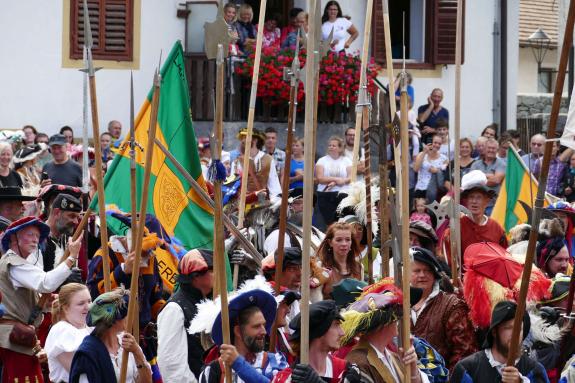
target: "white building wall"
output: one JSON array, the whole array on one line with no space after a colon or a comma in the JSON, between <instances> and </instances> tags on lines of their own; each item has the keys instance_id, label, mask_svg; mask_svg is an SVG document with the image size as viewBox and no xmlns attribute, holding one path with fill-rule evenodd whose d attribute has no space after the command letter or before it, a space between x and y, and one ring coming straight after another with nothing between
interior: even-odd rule
<instances>
[{"instance_id":1,"label":"white building wall","mask_svg":"<svg viewBox=\"0 0 575 383\"><path fill-rule=\"evenodd\" d=\"M0 62L0 83L2 87L0 94L0 129L14 129L30 124L49 134L56 133L62 125L70 125L78 136L82 129L82 73L76 69L62 68L63 0L46 2L41 0L20 0L3 2L0 14L0 51L2 55ZM135 108L138 109L151 87L154 71L157 66L161 51L165 59L175 41L184 37L184 21L176 18L177 0L164 0L158 1L142 0L141 13L140 69L134 71ZM112 119L121 120L126 134L129 124L129 89L130 71L105 69L98 71L96 77L101 131L106 130L108 121Z\"/></svg>"},{"instance_id":2,"label":"white building wall","mask_svg":"<svg viewBox=\"0 0 575 383\"><path fill-rule=\"evenodd\" d=\"M517 77L522 80L518 81L517 92L520 93L538 93L538 88L537 83L538 79L537 72L537 61L536 63L531 47L521 47L519 50L519 61ZM557 68L557 56L558 52L556 48L552 50L548 50L542 63L542 68Z\"/></svg>"}]
</instances>

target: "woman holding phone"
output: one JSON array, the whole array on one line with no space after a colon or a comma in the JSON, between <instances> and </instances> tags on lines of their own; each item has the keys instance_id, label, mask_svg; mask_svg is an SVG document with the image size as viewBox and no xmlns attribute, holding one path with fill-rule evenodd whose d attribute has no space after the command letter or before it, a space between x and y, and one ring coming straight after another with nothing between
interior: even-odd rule
<instances>
[{"instance_id":1,"label":"woman holding phone","mask_svg":"<svg viewBox=\"0 0 575 383\"><path fill-rule=\"evenodd\" d=\"M431 143L423 146L423 151L418 154L413 165L413 169L418 173L414 196L416 198L425 198L429 204L436 199L438 189L443 187L444 181L443 171L445 170L448 164L448 158L444 155L440 153L442 143L442 139L438 134L433 135Z\"/></svg>"}]
</instances>

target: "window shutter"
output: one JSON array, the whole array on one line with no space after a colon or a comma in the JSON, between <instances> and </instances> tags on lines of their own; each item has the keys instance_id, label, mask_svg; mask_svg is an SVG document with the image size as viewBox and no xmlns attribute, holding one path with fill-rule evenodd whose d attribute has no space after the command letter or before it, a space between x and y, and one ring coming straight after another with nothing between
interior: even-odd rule
<instances>
[{"instance_id":1,"label":"window shutter","mask_svg":"<svg viewBox=\"0 0 575 383\"><path fill-rule=\"evenodd\" d=\"M455 64L456 30L457 6L459 0L434 0L434 20L433 56L433 64ZM465 24L464 20L465 10L465 1L461 0L463 8L463 19L462 17L463 31ZM464 32L462 32L462 62L464 57Z\"/></svg>"},{"instance_id":2,"label":"window shutter","mask_svg":"<svg viewBox=\"0 0 575 383\"><path fill-rule=\"evenodd\" d=\"M133 0L88 0L88 5L91 29L94 43L92 49L93 59L124 61L132 61L133 23ZM84 13L82 0L71 0L71 21L70 25L71 33L71 59L82 59L84 39Z\"/></svg>"},{"instance_id":3,"label":"window shutter","mask_svg":"<svg viewBox=\"0 0 575 383\"><path fill-rule=\"evenodd\" d=\"M372 48L373 56L375 60L378 64L385 64L385 36L383 20L383 8L382 1L376 0L374 3L374 7L372 15Z\"/></svg>"}]
</instances>

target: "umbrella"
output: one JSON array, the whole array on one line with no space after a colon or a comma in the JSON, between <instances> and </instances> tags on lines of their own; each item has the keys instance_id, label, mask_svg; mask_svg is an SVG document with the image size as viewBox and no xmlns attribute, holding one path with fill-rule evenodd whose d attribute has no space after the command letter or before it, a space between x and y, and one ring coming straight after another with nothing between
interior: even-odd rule
<instances>
[{"instance_id":1,"label":"umbrella","mask_svg":"<svg viewBox=\"0 0 575 383\"><path fill-rule=\"evenodd\" d=\"M506 288L513 288L518 279L522 276L523 265L511 257L507 251L498 244L491 242L483 242L470 245L465 251L464 257L466 270L472 270L479 274L496 282Z\"/></svg>"}]
</instances>

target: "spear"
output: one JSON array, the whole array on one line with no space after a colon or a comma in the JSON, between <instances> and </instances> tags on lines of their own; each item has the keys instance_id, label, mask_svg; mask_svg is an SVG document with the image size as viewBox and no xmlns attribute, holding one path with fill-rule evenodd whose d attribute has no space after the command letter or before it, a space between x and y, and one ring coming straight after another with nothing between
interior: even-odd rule
<instances>
[{"instance_id":1,"label":"spear","mask_svg":"<svg viewBox=\"0 0 575 383\"><path fill-rule=\"evenodd\" d=\"M314 185L313 174L313 150L306 150L304 153L304 161L306 165L304 168L304 200L303 223L302 269L301 325L300 359L301 363L305 364L309 363L309 307L310 293L309 289L310 269L310 250L312 225L313 195L313 189ZM315 89L315 63L318 55L311 53L315 51L316 39L316 14L317 0L310 0L309 5L310 12L309 17L310 24L307 45L306 76L305 91L306 95L305 104L305 125L304 138L306 142L313 142L314 132L314 110L316 105L312 96Z\"/></svg>"},{"instance_id":2,"label":"spear","mask_svg":"<svg viewBox=\"0 0 575 383\"><path fill-rule=\"evenodd\" d=\"M147 144L145 152L145 165L139 217L145 217L146 215L149 193L149 187L151 175L151 167L152 163L157 121L160 96L160 78L159 69L157 69L154 76L154 84ZM131 298L128 305L127 322L127 328L132 328L133 322L138 319L137 302L138 285L142 247L142 243L145 224L138 224L135 244L135 257L133 263L130 288ZM128 351L124 350L122 356L122 362L120 378L120 383L125 383L127 369L128 355Z\"/></svg>"},{"instance_id":3,"label":"spear","mask_svg":"<svg viewBox=\"0 0 575 383\"><path fill-rule=\"evenodd\" d=\"M451 245L451 263L453 283L454 287L458 287L460 283L460 269L459 265L461 257L460 224L460 172L459 145L460 135L461 77L461 50L462 46L461 42L462 34L462 3L458 1L457 9L456 28L456 50L455 54L456 58L455 79L455 115L454 138L455 143L454 152L454 198L452 201L452 210L450 219ZM448 149L450 144L448 139Z\"/></svg>"},{"instance_id":4,"label":"spear","mask_svg":"<svg viewBox=\"0 0 575 383\"><path fill-rule=\"evenodd\" d=\"M263 38L263 26L265 22L265 16L267 0L261 0L260 7L258 24L260 27L257 32L256 47L253 69L252 82L250 96L247 126L247 134L245 140L242 169L242 173L238 217L238 227L241 229L244 223L245 207L250 160L250 152L252 139L255 114L255 108L259 76L259 72L261 57L261 50ZM237 263L234 267L234 290L237 286L239 269Z\"/></svg>"},{"instance_id":5,"label":"spear","mask_svg":"<svg viewBox=\"0 0 575 383\"><path fill-rule=\"evenodd\" d=\"M537 240L539 224L544 201L553 142L552 140L547 140L544 149L544 153L539 180L539 185L531 220L531 227L526 257L524 265L514 321L512 336L507 361L507 366L514 366L516 358L520 349L520 335L522 327L522 322L525 311L527 294L528 290ZM547 137L551 138L555 137L558 117L560 109L569 54L573 41L573 31L575 20L575 1L570 1L569 6L558 69L554 95L552 104L547 133Z\"/></svg>"},{"instance_id":6,"label":"spear","mask_svg":"<svg viewBox=\"0 0 575 383\"><path fill-rule=\"evenodd\" d=\"M373 264L372 247L373 243L372 222L372 213L371 182L370 149L369 115L369 114L368 105L364 106L363 117L364 146L365 160L365 184L366 200L365 204L366 208L366 226L367 248L368 274L368 280L369 284L373 284ZM367 89L365 85L363 90L364 96L364 103L368 104Z\"/></svg>"},{"instance_id":7,"label":"spear","mask_svg":"<svg viewBox=\"0 0 575 383\"><path fill-rule=\"evenodd\" d=\"M102 156L99 128L99 123L96 90L95 69L93 64L91 48L93 44L87 0L84 0L83 4L84 14L84 44L86 49L87 67L85 68L89 77L89 83L91 107L94 144L95 148L96 171L98 206L100 221L100 232L103 266L104 288L107 293L111 288L110 275L110 268L108 250L108 240L106 218L104 184L103 179Z\"/></svg>"},{"instance_id":8,"label":"spear","mask_svg":"<svg viewBox=\"0 0 575 383\"><path fill-rule=\"evenodd\" d=\"M224 61L223 46L218 43L218 53L216 62L217 66L216 101L216 110L214 130L212 134L212 141L215 144L212 153L212 163L210 167L210 172L214 187L214 254L217 259L217 279L221 305L221 311L223 342L230 345L230 329L228 305L225 260L223 221L222 200L222 183L226 177L226 171L224 166L221 162L221 152L223 136L223 115L224 73ZM231 383L232 379L231 369L231 365L225 365L224 371L226 383Z\"/></svg>"},{"instance_id":9,"label":"spear","mask_svg":"<svg viewBox=\"0 0 575 383\"><path fill-rule=\"evenodd\" d=\"M361 90L367 83L367 65L369 49L370 36L372 19L373 5L373 0L367 0L365 24L363 40L363 46L361 62L359 87L360 91L360 100L361 98ZM364 105L367 101L367 96L357 105L359 109L356 111L355 134L353 152L353 157L351 173L351 182L355 182L357 178L357 167L359 160L361 128L363 120L363 115L369 113L369 109Z\"/></svg>"},{"instance_id":10,"label":"spear","mask_svg":"<svg viewBox=\"0 0 575 383\"><path fill-rule=\"evenodd\" d=\"M275 292L278 296L280 292L280 282L283 265L287 217L291 162L293 138L293 132L295 124L298 103L297 97L299 82L300 63L299 60L299 30L296 40L296 47L290 73L290 96L288 116L287 140L285 150L286 155L282 181L282 197L280 209L280 213L278 233L278 246L276 252L275 287ZM275 350L277 339L277 328L275 325L270 336L270 343L269 350L273 352Z\"/></svg>"},{"instance_id":11,"label":"spear","mask_svg":"<svg viewBox=\"0 0 575 383\"><path fill-rule=\"evenodd\" d=\"M90 181L88 149L88 97L88 75L84 70L83 81L83 115L82 138L82 193L88 194L90 190ZM83 51L83 57L84 67L88 67L87 58L87 49L85 45Z\"/></svg>"}]
</instances>

